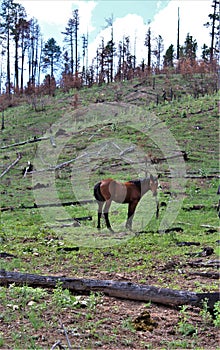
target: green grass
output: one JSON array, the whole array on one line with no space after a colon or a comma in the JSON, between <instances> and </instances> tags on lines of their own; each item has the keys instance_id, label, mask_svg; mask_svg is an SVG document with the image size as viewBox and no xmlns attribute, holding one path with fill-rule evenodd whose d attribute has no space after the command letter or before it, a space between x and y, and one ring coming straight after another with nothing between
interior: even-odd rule
<instances>
[{"instance_id":1,"label":"green grass","mask_svg":"<svg viewBox=\"0 0 220 350\"><path fill-rule=\"evenodd\" d=\"M203 247L211 246L215 254L202 260L218 259L219 247L216 242L219 238L217 209L218 197L216 193L218 185L219 155L218 94L203 95L195 100L192 96L193 83L205 84L211 77L184 78L156 76L156 86L154 91L150 80L141 86L148 92L146 99L138 98L135 86L136 81L78 91L80 106L75 111L71 103L74 91L67 94L57 93L56 98L47 98L44 112L35 112L28 103L9 109L5 112L6 129L1 132L1 145L7 145L37 136L50 135L50 129L58 147L53 148L49 140L0 150L1 174L16 157L16 152L20 152L22 157L18 164L2 177L0 186L1 208L14 207L10 210L1 212L0 251L16 255L14 259L0 259L0 269L43 274L52 274L89 278L93 277L110 279L121 275L135 283L147 283L175 289L187 289L198 292L218 290L218 280L209 281L196 278L192 280L189 276L189 260L198 259ZM42 348L44 343L37 338L41 330L55 332L58 326L58 316L67 313L63 308L77 307L77 299L58 286L54 293L28 287L11 286L10 288L0 287L0 295L6 309L0 309L0 316L4 324L16 324L11 335L11 344L18 348L26 344L31 348ZM112 204L110 219L116 234L112 234L103 226L101 232L96 231L97 203L90 203L80 206L61 206L24 209L35 204L64 203L77 200L93 199L93 185L103 177L111 177L123 181L144 176L147 161L150 171L161 175L160 180L162 187L159 194L161 206L159 220L155 219L155 204L150 193L145 196L140 203L134 218L134 232L125 232L124 225L127 213L127 205ZM97 342L96 347L106 344L116 344L119 337L123 346L132 345L133 333L128 329L129 336L120 335L120 328L112 334L100 330L110 320L104 316L96 320L94 304L102 304L101 296L94 295L86 299L87 314L82 322L81 309L71 315L81 321L72 331L69 327L70 334L84 334L82 346L92 347L93 339ZM190 342L186 335L191 319L179 323L178 331L187 338L181 339L178 335L162 344L165 348L200 348L199 337ZM156 94L169 86L178 92L178 98L171 103L155 103ZM29 159L39 171L23 178L22 170ZM92 221L83 221L79 227L71 225L71 218L92 216ZM77 159L69 165L54 172L44 170L72 159ZM174 156L179 149L186 152L189 159L184 162ZM180 246L176 243L187 241L199 242L200 246ZM0 333L0 348L8 344L4 333ZM120 152L134 146L135 150L120 157ZM168 227L174 230L169 233L162 233L161 228ZM104 95L105 103L95 103L97 98ZM65 247L80 248L70 252L60 249ZM129 328L130 322L121 321L121 327ZM121 104L114 102L119 90ZM55 136L62 128L67 135ZM199 334L200 328L194 321L193 326ZM47 307L53 318L48 322ZM192 207L199 205L203 206L198 211ZM163 158L168 158L164 161L152 162ZM48 340L48 347L54 345ZM147 348L152 347L148 341ZM172 220L172 213L175 208L175 212Z\"/></svg>"}]
</instances>

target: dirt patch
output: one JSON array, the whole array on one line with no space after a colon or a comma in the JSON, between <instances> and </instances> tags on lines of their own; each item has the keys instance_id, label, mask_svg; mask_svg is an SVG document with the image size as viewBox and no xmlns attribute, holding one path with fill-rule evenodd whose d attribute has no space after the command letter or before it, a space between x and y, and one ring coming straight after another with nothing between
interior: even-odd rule
<instances>
[{"instance_id":1,"label":"dirt patch","mask_svg":"<svg viewBox=\"0 0 220 350\"><path fill-rule=\"evenodd\" d=\"M85 301L80 308L69 306L59 308L53 305L53 294L52 290L47 290L47 295L44 301L46 307L41 313L40 320L30 319L32 302L38 304L41 309L42 301L27 300L25 304L20 300L18 305L10 300L0 306L0 316L1 332L4 336L4 349L15 348L20 333L20 338L24 338L24 330L27 337L33 341L33 348L40 348L51 349L53 345L59 342L59 348L68 349L67 338L73 349L169 349L193 349L197 348L208 349L216 349L218 345L218 329L214 325L209 313L196 307L189 306L185 307L172 307L151 303L124 300L97 294L92 305L88 306L86 302L90 296L80 296ZM100 279L108 279L122 281L130 281L139 283L140 280L149 285L165 286L169 287L175 280L180 290L195 290L198 284L208 285L212 283L212 279L191 276L189 272L194 270L186 262L180 262L178 256L167 262L155 264L148 275L138 270L140 261L136 262L137 270L129 273L117 273L97 270L97 266L91 266L88 272L82 267L78 269L78 276ZM65 267L66 260L60 268L60 272L56 275L73 276L73 266ZM5 308L11 309L12 319L6 319ZM50 266L41 273L49 274ZM204 264L209 257L203 257ZM139 319L139 328L136 324ZM42 325L37 324L41 321Z\"/></svg>"},{"instance_id":2,"label":"dirt patch","mask_svg":"<svg viewBox=\"0 0 220 350\"><path fill-rule=\"evenodd\" d=\"M85 309L75 310L67 309L62 311L59 315L55 315L52 309L45 310L42 320L46 326L38 330L32 328L31 337L37 346L45 348L51 348L59 339L63 347L67 350L67 336L73 349L125 349L129 348L134 349L169 349L183 348L192 349L198 346L204 349L216 349L218 342L218 334L217 329L201 319L199 315L200 310L196 308L191 307L187 309L187 320L181 321L180 313L178 309L165 307L152 304L147 307L144 303L114 299L116 298L101 297L100 302L92 312ZM10 324L1 321L1 331L5 336L6 343L3 349L11 349L14 345L10 334L16 330L18 335L22 328L30 332L29 323L27 319L18 319L16 323ZM151 327L148 327L135 329L135 320L144 313L148 314L151 321Z\"/></svg>"}]
</instances>

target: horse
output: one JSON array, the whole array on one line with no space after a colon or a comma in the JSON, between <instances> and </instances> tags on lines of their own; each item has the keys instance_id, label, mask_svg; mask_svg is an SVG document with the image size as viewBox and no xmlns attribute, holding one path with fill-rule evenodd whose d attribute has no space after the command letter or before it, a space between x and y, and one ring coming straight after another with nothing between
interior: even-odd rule
<instances>
[{"instance_id":1,"label":"horse","mask_svg":"<svg viewBox=\"0 0 220 350\"><path fill-rule=\"evenodd\" d=\"M132 180L122 183L111 178L105 179L97 183L94 187L94 196L97 202L98 206L98 221L97 228L100 229L100 224L102 213L104 213L105 222L108 229L113 232L109 219L108 213L112 202L128 204L128 211L126 225L126 229L132 230L132 222L137 205L145 193L150 189L156 201L156 218L160 217L159 216L159 202L157 198L158 182L158 178L151 175L148 177L143 178L145 179Z\"/></svg>"}]
</instances>

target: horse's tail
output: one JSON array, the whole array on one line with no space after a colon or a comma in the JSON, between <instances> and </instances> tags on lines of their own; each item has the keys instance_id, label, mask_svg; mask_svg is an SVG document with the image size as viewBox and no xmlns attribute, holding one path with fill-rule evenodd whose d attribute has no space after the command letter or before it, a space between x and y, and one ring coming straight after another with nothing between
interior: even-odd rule
<instances>
[{"instance_id":1,"label":"horse's tail","mask_svg":"<svg viewBox=\"0 0 220 350\"><path fill-rule=\"evenodd\" d=\"M100 187L101 183L102 182L98 182L94 187L94 196L96 199L96 200L101 202L105 202L105 199L101 193Z\"/></svg>"}]
</instances>

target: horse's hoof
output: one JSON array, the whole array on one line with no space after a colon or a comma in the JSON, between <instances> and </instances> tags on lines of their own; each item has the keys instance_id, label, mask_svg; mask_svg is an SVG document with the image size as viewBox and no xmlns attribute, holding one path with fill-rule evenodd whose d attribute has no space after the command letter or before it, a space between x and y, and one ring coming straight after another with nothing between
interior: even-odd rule
<instances>
[{"instance_id":1,"label":"horse's hoof","mask_svg":"<svg viewBox=\"0 0 220 350\"><path fill-rule=\"evenodd\" d=\"M108 228L110 232L115 233L113 229L110 227Z\"/></svg>"}]
</instances>

